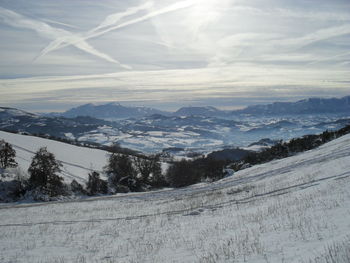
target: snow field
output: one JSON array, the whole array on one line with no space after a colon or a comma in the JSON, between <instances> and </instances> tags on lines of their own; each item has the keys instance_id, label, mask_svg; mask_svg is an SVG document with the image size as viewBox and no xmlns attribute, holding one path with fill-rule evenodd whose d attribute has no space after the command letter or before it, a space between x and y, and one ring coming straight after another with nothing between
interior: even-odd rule
<instances>
[{"instance_id":1,"label":"snow field","mask_svg":"<svg viewBox=\"0 0 350 263\"><path fill-rule=\"evenodd\" d=\"M350 134L318 148L283 160L278 160L237 172L233 176L211 184L204 183L181 189L96 198L86 200L61 203L50 203L0 207L0 262L7 262L306 262L349 262L350 222Z\"/></svg>"},{"instance_id":2,"label":"snow field","mask_svg":"<svg viewBox=\"0 0 350 263\"><path fill-rule=\"evenodd\" d=\"M81 147L46 139L35 137L9 133L0 131L0 139L3 139L11 144L16 151L16 160L18 163L20 168L25 171L29 168L32 158L37 150L41 147L47 147L48 151L54 153L56 159L62 161L63 166L61 175L64 177L66 182L70 182L74 179L80 183L84 183L88 180L88 175L91 170L102 171L107 162L108 157L108 153L104 151L96 149L92 149Z\"/></svg>"}]
</instances>

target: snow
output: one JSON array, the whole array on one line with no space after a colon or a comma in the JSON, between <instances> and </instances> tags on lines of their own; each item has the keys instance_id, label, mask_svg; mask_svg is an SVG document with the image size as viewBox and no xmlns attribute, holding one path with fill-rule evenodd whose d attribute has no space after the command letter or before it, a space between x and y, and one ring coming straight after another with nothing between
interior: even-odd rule
<instances>
[{"instance_id":1,"label":"snow","mask_svg":"<svg viewBox=\"0 0 350 263\"><path fill-rule=\"evenodd\" d=\"M71 140L75 140L75 136L71 133L67 133L63 134L66 135L64 136Z\"/></svg>"},{"instance_id":2,"label":"snow","mask_svg":"<svg viewBox=\"0 0 350 263\"><path fill-rule=\"evenodd\" d=\"M85 183L87 181L88 175L91 170L102 171L104 166L105 166L108 158L108 153L101 150L85 148L46 139L31 136L27 136L0 131L0 139L3 139L11 144L16 151L16 159L21 169L26 170L29 168L32 158L37 150L42 147L47 147L48 151L53 153L55 155L56 159L61 161L63 165L61 174L67 183L74 179L81 183Z\"/></svg>"},{"instance_id":3,"label":"snow","mask_svg":"<svg viewBox=\"0 0 350 263\"><path fill-rule=\"evenodd\" d=\"M346 263L350 257L348 246L350 239L350 134L313 150L291 157L252 167L235 173L231 176L213 183L203 183L180 189L165 189L157 192L123 194L64 202L13 205L9 204L0 207L0 262L254 262L329 262ZM30 137L18 137L0 132L0 139L6 136L18 145L33 149L43 143ZM58 145L55 150L68 151L63 153L73 159L80 150ZM80 153L87 159L92 160L93 151L87 150ZM337 260L321 261L327 258L335 259L332 250L337 251ZM48 147L57 143L48 143Z\"/></svg>"}]
</instances>

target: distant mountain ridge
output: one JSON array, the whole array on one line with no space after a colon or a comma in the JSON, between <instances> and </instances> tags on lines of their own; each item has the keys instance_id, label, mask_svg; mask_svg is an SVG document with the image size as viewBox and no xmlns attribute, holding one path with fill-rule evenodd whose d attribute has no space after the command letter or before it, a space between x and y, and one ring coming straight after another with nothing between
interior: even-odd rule
<instances>
[{"instance_id":1,"label":"distant mountain ridge","mask_svg":"<svg viewBox=\"0 0 350 263\"><path fill-rule=\"evenodd\" d=\"M99 127L105 125L116 125L116 123L109 122L104 120L94 118L87 116L81 116L72 118L58 117L50 117L42 116L38 115L14 108L0 107L0 129L10 131L23 132L33 134L46 134L51 136L55 136L65 138L67 133L78 134L84 133L98 128Z\"/></svg>"},{"instance_id":2,"label":"distant mountain ridge","mask_svg":"<svg viewBox=\"0 0 350 263\"><path fill-rule=\"evenodd\" d=\"M241 110L233 111L232 114L241 114L264 115L276 115L299 114L313 114L336 113L350 113L350 96L339 98L332 98L328 99L322 98L311 98L294 102L275 102L271 104L263 105L257 105L249 106Z\"/></svg>"},{"instance_id":3,"label":"distant mountain ridge","mask_svg":"<svg viewBox=\"0 0 350 263\"><path fill-rule=\"evenodd\" d=\"M168 114L168 112L162 111L157 109L145 107L133 107L123 106L118 103L111 103L100 105L96 105L89 103L91 104L85 104L71 109L61 114L61 116L65 117L70 118L81 116L88 116L101 119L109 119L111 120L129 118L134 118L147 116L155 114Z\"/></svg>"},{"instance_id":4,"label":"distant mountain ridge","mask_svg":"<svg viewBox=\"0 0 350 263\"><path fill-rule=\"evenodd\" d=\"M0 108L0 130L46 135L62 139L76 140L80 142L86 142L107 145L117 142L124 147L143 152L157 152L170 148L182 148L184 154L194 152L207 152L229 147L246 146L263 138L270 138L271 140L288 139L295 137L344 127L350 120L349 113L341 114L311 114L306 117L302 115L282 115L278 116L239 114L235 115L229 112L223 117L207 116L203 114L216 114L217 110L206 107L188 108L166 116L161 114L154 114L138 118L129 118L112 121L85 116L70 118L59 116L46 116L34 114L12 108ZM184 114L191 114L185 117Z\"/></svg>"},{"instance_id":5,"label":"distant mountain ridge","mask_svg":"<svg viewBox=\"0 0 350 263\"><path fill-rule=\"evenodd\" d=\"M221 110L211 106L195 106L183 107L174 112L169 112L147 107L140 107L124 106L118 103L111 103L99 105L91 104L86 104L70 109L63 113L52 113L45 115L50 117L59 116L70 118L81 116L89 116L95 118L109 120L114 120L132 118L139 118L153 115L174 116L193 116L216 117L228 117L241 114L260 115L282 115L313 114L336 113L350 113L350 96L339 98L312 98L301 100L294 102L276 102L264 105L252 105L240 110L229 111L225 110Z\"/></svg>"},{"instance_id":6,"label":"distant mountain ridge","mask_svg":"<svg viewBox=\"0 0 350 263\"><path fill-rule=\"evenodd\" d=\"M227 114L227 112L225 111L223 111L211 106L206 106L204 107L183 107L174 112L173 115L178 116L189 116L194 115L210 117L218 116L222 116Z\"/></svg>"}]
</instances>

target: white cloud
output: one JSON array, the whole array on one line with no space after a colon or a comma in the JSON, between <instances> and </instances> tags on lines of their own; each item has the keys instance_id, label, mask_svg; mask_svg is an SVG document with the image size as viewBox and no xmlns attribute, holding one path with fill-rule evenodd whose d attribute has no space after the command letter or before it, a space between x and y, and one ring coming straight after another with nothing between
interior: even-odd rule
<instances>
[{"instance_id":1,"label":"white cloud","mask_svg":"<svg viewBox=\"0 0 350 263\"><path fill-rule=\"evenodd\" d=\"M0 63L0 103L31 102L38 98L52 102L69 100L71 104L97 100L102 101L118 100L123 101L164 101L171 102L217 98L229 98L265 96L269 98L289 96L329 94L342 95L347 92L349 83L350 13L342 1L319 0L318 4L302 4L298 1L247 0L133 0L119 1L107 0L100 2L77 0L62 0L58 2L23 0L21 6L12 1L5 1L0 4ZM32 58L38 54L40 59L32 64ZM132 67L133 71L121 71ZM82 56L87 53L94 56Z\"/></svg>"},{"instance_id":2,"label":"white cloud","mask_svg":"<svg viewBox=\"0 0 350 263\"><path fill-rule=\"evenodd\" d=\"M82 101L87 102L96 100L103 101L109 101L113 100L120 101L150 100L167 101L187 99L198 99L223 97L224 98L234 98L243 94L251 96L268 96L272 97L299 96L301 91L305 92L322 93L326 91L336 94L345 94L348 90L347 82L341 82L348 80L348 71L335 69L301 68L273 66L258 66L251 64L243 64L234 66L215 68L180 70L140 71L95 75L63 77L49 77L0 80L0 98L6 98L6 103L48 96L53 97L57 100L69 97L69 101L78 103Z\"/></svg>"},{"instance_id":3,"label":"white cloud","mask_svg":"<svg viewBox=\"0 0 350 263\"><path fill-rule=\"evenodd\" d=\"M60 41L59 45L55 44L50 47L45 49L45 52L42 52L41 56L58 49L66 47L70 45L77 45L81 42L103 35L111 31L124 28L150 19L158 16L162 15L192 6L194 4L193 0L185 0L187 1L176 2L176 3L138 17L119 24L120 19L130 15L136 13L141 10L151 7L151 5L147 3L141 6L129 9L122 13L117 13L113 15L108 16L98 27L93 29L86 34L80 37L65 39L64 41Z\"/></svg>"},{"instance_id":4,"label":"white cloud","mask_svg":"<svg viewBox=\"0 0 350 263\"><path fill-rule=\"evenodd\" d=\"M88 53L106 60L110 62L118 64L125 68L130 69L130 67L124 65L112 58L108 55L101 52L92 47L84 41L75 41L79 38L77 36L65 30L57 28L52 27L44 22L31 19L23 16L17 13L7 9L0 7L0 18L7 24L13 27L25 28L35 31L43 37L57 40L55 43L51 43L50 47L56 47L60 39L64 39L66 41L74 42L75 40L74 46ZM40 58L40 54L37 58Z\"/></svg>"},{"instance_id":5,"label":"white cloud","mask_svg":"<svg viewBox=\"0 0 350 263\"><path fill-rule=\"evenodd\" d=\"M297 48L305 46L322 40L326 40L332 38L345 35L350 34L350 24L344 24L340 26L329 27L320 29L313 32L309 33L304 36L295 38L290 38L274 40L275 41L271 42L269 43L275 46L280 46L290 48Z\"/></svg>"}]
</instances>

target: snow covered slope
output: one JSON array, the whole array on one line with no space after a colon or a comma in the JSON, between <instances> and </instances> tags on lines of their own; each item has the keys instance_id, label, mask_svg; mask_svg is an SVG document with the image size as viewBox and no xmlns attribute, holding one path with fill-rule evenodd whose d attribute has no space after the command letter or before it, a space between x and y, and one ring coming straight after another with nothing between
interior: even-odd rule
<instances>
[{"instance_id":1,"label":"snow covered slope","mask_svg":"<svg viewBox=\"0 0 350 263\"><path fill-rule=\"evenodd\" d=\"M0 262L254 262L327 262L348 263L350 258L350 134L313 150L288 158L252 167L238 172L232 176L211 184L200 184L180 189L93 198L77 201L21 205L9 205L0 207Z\"/></svg>"},{"instance_id":2,"label":"snow covered slope","mask_svg":"<svg viewBox=\"0 0 350 263\"><path fill-rule=\"evenodd\" d=\"M36 151L41 147L47 147L48 151L52 152L58 160L62 161L63 166L61 174L67 183L74 179L81 183L87 182L88 174L91 170L101 171L107 162L108 154L107 152L100 150L81 147L46 139L30 136L9 133L0 131L0 139L3 139L11 144L16 151L16 160L18 163L20 168L26 171L27 170Z\"/></svg>"}]
</instances>

